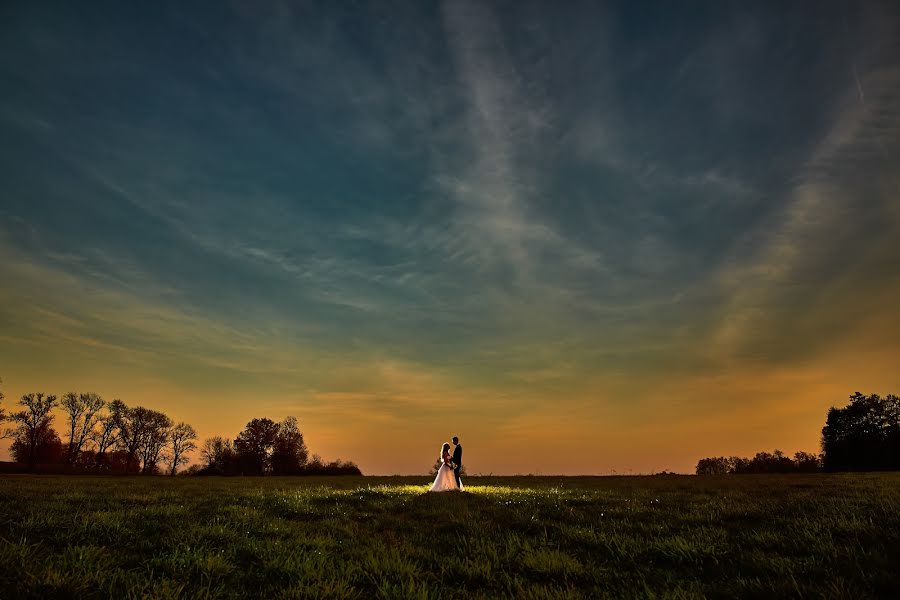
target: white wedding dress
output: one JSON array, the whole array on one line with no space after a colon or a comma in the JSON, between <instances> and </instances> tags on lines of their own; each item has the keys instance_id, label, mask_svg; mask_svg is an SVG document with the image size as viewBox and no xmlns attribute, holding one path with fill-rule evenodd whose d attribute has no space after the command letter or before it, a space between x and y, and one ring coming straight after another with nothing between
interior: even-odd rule
<instances>
[{"instance_id":1,"label":"white wedding dress","mask_svg":"<svg viewBox=\"0 0 900 600\"><path fill-rule=\"evenodd\" d=\"M454 471L449 463L450 459L449 453L446 453L443 458L441 467L438 471L433 484L429 491L433 492L454 491L461 491L463 488L462 483L458 487L455 476Z\"/></svg>"}]
</instances>

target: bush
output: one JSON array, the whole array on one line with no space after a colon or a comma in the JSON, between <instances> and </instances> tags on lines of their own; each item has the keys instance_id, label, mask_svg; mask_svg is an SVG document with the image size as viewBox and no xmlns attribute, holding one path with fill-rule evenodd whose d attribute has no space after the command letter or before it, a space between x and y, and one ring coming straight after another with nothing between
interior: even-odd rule
<instances>
[{"instance_id":1,"label":"bush","mask_svg":"<svg viewBox=\"0 0 900 600\"><path fill-rule=\"evenodd\" d=\"M776 449L773 453L759 452L751 459L740 457L723 457L705 458L698 461L696 468L696 475L752 474L763 473L782 473L815 472L821 470L822 466L821 457L805 452L797 452L792 460L781 451Z\"/></svg>"}]
</instances>

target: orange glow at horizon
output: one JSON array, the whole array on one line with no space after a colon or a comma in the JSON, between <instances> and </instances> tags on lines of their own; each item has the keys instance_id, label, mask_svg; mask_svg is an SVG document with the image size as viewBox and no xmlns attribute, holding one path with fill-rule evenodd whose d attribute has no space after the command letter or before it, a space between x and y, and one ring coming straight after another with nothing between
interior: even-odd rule
<instances>
[{"instance_id":1,"label":"orange glow at horizon","mask_svg":"<svg viewBox=\"0 0 900 600\"><path fill-rule=\"evenodd\" d=\"M297 416L311 452L330 459L354 460L366 474L424 474L431 465L442 442L458 434L465 449L465 463L470 474L637 474L663 471L691 472L699 457L723 455L752 456L756 451L779 449L791 454L800 450L818 452L821 430L828 407L843 404L852 391L890 393L900 389L890 346L881 348L863 336L850 348L818 357L802 366L723 372L714 376L686 375L667 378L588 380L584 389L571 388L572 382L559 382L567 391L554 399L546 391L504 402L502 392L450 384L434 374L414 371L412 366L394 363L374 365L377 392L350 391L319 394L300 391L253 394L249 390L204 392L174 385L157 376L121 374L103 385L100 370L86 366L84 374L56 376L20 365L25 377L4 376L5 407L10 411L20 394L37 390L60 395L69 390L100 392L106 399L121 398L128 404L152 407L195 426L201 439L219 434L232 439L250 418ZM62 414L54 423L63 438ZM7 458L8 439L0 449Z\"/></svg>"}]
</instances>

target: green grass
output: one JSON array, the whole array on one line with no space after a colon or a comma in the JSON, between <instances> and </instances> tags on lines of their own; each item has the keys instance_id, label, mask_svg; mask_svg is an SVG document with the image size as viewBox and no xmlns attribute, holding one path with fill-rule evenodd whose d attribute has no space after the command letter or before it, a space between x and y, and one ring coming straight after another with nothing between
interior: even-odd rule
<instances>
[{"instance_id":1,"label":"green grass","mask_svg":"<svg viewBox=\"0 0 900 600\"><path fill-rule=\"evenodd\" d=\"M844 475L691 477L517 478L466 478L466 493L425 494L427 478L121 478L39 476L0 476L0 597L87 597L444 598L512 596L525 598L630 597L900 597L900 474L848 474Z\"/></svg>"}]
</instances>

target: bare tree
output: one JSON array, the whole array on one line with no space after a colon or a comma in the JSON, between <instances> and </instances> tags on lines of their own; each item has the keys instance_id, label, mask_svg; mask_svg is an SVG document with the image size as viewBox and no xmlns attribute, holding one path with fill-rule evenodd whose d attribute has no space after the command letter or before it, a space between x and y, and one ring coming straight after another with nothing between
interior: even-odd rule
<instances>
[{"instance_id":1,"label":"bare tree","mask_svg":"<svg viewBox=\"0 0 900 600\"><path fill-rule=\"evenodd\" d=\"M97 393L87 393L77 394L73 391L65 394L60 404L68 416L69 436L66 459L69 464L74 464L85 443L89 438L99 419L99 412L105 404L103 400Z\"/></svg>"},{"instance_id":2,"label":"bare tree","mask_svg":"<svg viewBox=\"0 0 900 600\"><path fill-rule=\"evenodd\" d=\"M218 436L205 439L201 449L201 457L205 464L206 473L231 474L235 466L235 462L236 454L231 440Z\"/></svg>"},{"instance_id":3,"label":"bare tree","mask_svg":"<svg viewBox=\"0 0 900 600\"><path fill-rule=\"evenodd\" d=\"M172 423L171 419L164 413L150 409L144 409L147 413L144 424L140 447L142 466L142 472L148 474L156 473L159 463L162 458L162 452L168 442Z\"/></svg>"},{"instance_id":4,"label":"bare tree","mask_svg":"<svg viewBox=\"0 0 900 600\"><path fill-rule=\"evenodd\" d=\"M68 418L69 426L69 440L66 452L66 462L70 464L75 461L72 458L72 452L77 432L80 428L81 420L85 410L85 406L80 402L79 395L75 392L66 392L59 403Z\"/></svg>"},{"instance_id":5,"label":"bare tree","mask_svg":"<svg viewBox=\"0 0 900 600\"><path fill-rule=\"evenodd\" d=\"M100 415L99 420L99 427L92 434L93 440L96 446L96 466L100 467L105 459L107 451L117 443L116 428L117 430L116 417L116 411L110 410L104 415ZM110 405L123 405L121 400L115 399Z\"/></svg>"},{"instance_id":6,"label":"bare tree","mask_svg":"<svg viewBox=\"0 0 900 600\"><path fill-rule=\"evenodd\" d=\"M26 448L27 463L34 468L36 457L36 450L42 438L42 432L46 431L54 418L50 411L57 405L57 397L53 395L46 395L42 393L30 393L22 396L19 403L25 409L10 415L9 419L18 425L7 433L15 436Z\"/></svg>"},{"instance_id":7,"label":"bare tree","mask_svg":"<svg viewBox=\"0 0 900 600\"><path fill-rule=\"evenodd\" d=\"M181 422L173 427L169 435L170 463L171 467L170 471L170 475L175 475L179 465L186 464L189 460L186 455L197 448L195 441L198 437L192 426L183 422Z\"/></svg>"},{"instance_id":8,"label":"bare tree","mask_svg":"<svg viewBox=\"0 0 900 600\"><path fill-rule=\"evenodd\" d=\"M226 444L230 445L230 440L227 439L221 436L215 436L205 439L201 447L201 458L207 467L213 467L223 451Z\"/></svg>"},{"instance_id":9,"label":"bare tree","mask_svg":"<svg viewBox=\"0 0 900 600\"><path fill-rule=\"evenodd\" d=\"M2 424L7 418L4 407L0 406L0 424ZM0 431L0 439L7 437L7 431ZM5 398L4 393L0 389L0 404ZM2 378L0 378L0 384L2 384Z\"/></svg>"},{"instance_id":10,"label":"bare tree","mask_svg":"<svg viewBox=\"0 0 900 600\"><path fill-rule=\"evenodd\" d=\"M120 400L115 400L109 405L115 424L117 446L126 453L126 470L140 470L140 453L143 446L151 410L141 407L130 408Z\"/></svg>"}]
</instances>

